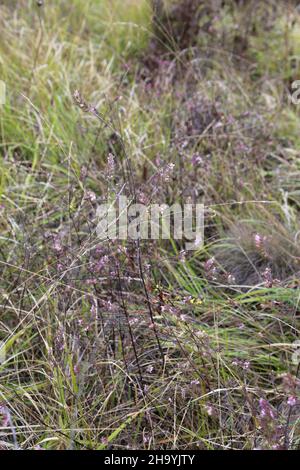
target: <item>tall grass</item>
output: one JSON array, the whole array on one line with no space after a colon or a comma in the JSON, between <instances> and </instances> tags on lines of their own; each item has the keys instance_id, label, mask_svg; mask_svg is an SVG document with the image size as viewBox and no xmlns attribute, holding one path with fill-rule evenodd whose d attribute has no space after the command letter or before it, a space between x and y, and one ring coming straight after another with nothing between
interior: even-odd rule
<instances>
[{"instance_id":1,"label":"tall grass","mask_svg":"<svg viewBox=\"0 0 300 470\"><path fill-rule=\"evenodd\" d=\"M297 341L299 334L299 232L300 186L298 108L288 100L289 87L298 74L298 15L293 2L226 2L220 10L215 2L186 1L166 2L165 9L153 11L149 1L60 1L0 2L0 79L6 83L7 101L0 109L0 337L7 357L0 365L0 446L4 449L293 449L299 447L299 385ZM195 252L184 252L184 245L172 239L152 242L99 242L95 231L97 205L107 199L113 200L121 191L140 203L170 203L203 199L205 206L205 245ZM248 14L259 7L260 15Z\"/></svg>"}]
</instances>

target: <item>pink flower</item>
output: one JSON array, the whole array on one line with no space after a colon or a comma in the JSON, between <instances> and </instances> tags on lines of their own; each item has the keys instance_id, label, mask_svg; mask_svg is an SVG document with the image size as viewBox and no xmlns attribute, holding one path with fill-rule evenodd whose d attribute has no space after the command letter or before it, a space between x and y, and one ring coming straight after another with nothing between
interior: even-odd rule
<instances>
[{"instance_id":1,"label":"pink flower","mask_svg":"<svg viewBox=\"0 0 300 470\"><path fill-rule=\"evenodd\" d=\"M275 414L272 407L269 402L265 399L261 398L259 401L260 413L261 418L263 418L273 420L275 419Z\"/></svg>"},{"instance_id":2,"label":"pink flower","mask_svg":"<svg viewBox=\"0 0 300 470\"><path fill-rule=\"evenodd\" d=\"M149 365L146 370L147 370L147 372L151 374L153 372L154 368L152 365Z\"/></svg>"},{"instance_id":3,"label":"pink flower","mask_svg":"<svg viewBox=\"0 0 300 470\"><path fill-rule=\"evenodd\" d=\"M201 164L203 161L202 157L197 153L192 156L192 162L193 166L197 166Z\"/></svg>"},{"instance_id":4,"label":"pink flower","mask_svg":"<svg viewBox=\"0 0 300 470\"><path fill-rule=\"evenodd\" d=\"M254 240L256 248L260 249L262 247L263 241L263 240L260 234L257 233L256 235L255 233Z\"/></svg>"},{"instance_id":5,"label":"pink flower","mask_svg":"<svg viewBox=\"0 0 300 470\"><path fill-rule=\"evenodd\" d=\"M272 272L270 268L266 268L262 275L264 279L264 283L266 287L271 288L273 285L273 279Z\"/></svg>"},{"instance_id":6,"label":"pink flower","mask_svg":"<svg viewBox=\"0 0 300 470\"><path fill-rule=\"evenodd\" d=\"M8 427L10 422L10 414L6 406L2 405L0 407L0 426L3 427Z\"/></svg>"},{"instance_id":7,"label":"pink flower","mask_svg":"<svg viewBox=\"0 0 300 470\"><path fill-rule=\"evenodd\" d=\"M206 261L205 266L206 269L210 269L214 264L215 261L214 258L210 258L210 259Z\"/></svg>"},{"instance_id":8,"label":"pink flower","mask_svg":"<svg viewBox=\"0 0 300 470\"><path fill-rule=\"evenodd\" d=\"M91 202L95 202L96 200L96 195L93 191L89 190L87 191L86 191L84 195L84 199Z\"/></svg>"},{"instance_id":9,"label":"pink flower","mask_svg":"<svg viewBox=\"0 0 300 470\"><path fill-rule=\"evenodd\" d=\"M295 406L297 403L297 398L294 396L290 396L287 401L287 404L290 406Z\"/></svg>"},{"instance_id":10,"label":"pink flower","mask_svg":"<svg viewBox=\"0 0 300 470\"><path fill-rule=\"evenodd\" d=\"M176 164L170 163L169 163L160 171L160 175L163 180L163 181L168 182L170 179L174 169L175 165Z\"/></svg>"},{"instance_id":11,"label":"pink flower","mask_svg":"<svg viewBox=\"0 0 300 470\"><path fill-rule=\"evenodd\" d=\"M190 385L199 385L200 384L199 380L192 380L190 383Z\"/></svg>"},{"instance_id":12,"label":"pink flower","mask_svg":"<svg viewBox=\"0 0 300 470\"><path fill-rule=\"evenodd\" d=\"M209 416L214 416L216 414L215 411L214 407L212 405L208 404L209 405L205 405L204 407L206 411Z\"/></svg>"},{"instance_id":13,"label":"pink flower","mask_svg":"<svg viewBox=\"0 0 300 470\"><path fill-rule=\"evenodd\" d=\"M54 246L53 244L54 250L58 253L59 253L63 250L62 246L61 241L57 236L54 241Z\"/></svg>"}]
</instances>

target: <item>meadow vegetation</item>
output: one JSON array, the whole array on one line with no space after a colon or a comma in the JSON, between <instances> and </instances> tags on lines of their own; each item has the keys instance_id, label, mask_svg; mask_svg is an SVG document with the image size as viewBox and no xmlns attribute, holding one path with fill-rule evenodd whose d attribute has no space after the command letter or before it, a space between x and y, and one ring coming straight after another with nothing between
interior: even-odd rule
<instances>
[{"instance_id":1,"label":"meadow vegetation","mask_svg":"<svg viewBox=\"0 0 300 470\"><path fill-rule=\"evenodd\" d=\"M6 104L0 107L0 339L6 357L0 363L0 448L5 449L299 449L300 376L299 372L300 232L300 168L299 107L289 101L291 86L300 74L300 12L296 2L279 0L174 0L165 2L145 0L18 0L1 0L0 5L0 78L6 85ZM175 240L99 242L96 232L96 207L108 199L112 201L121 193L143 204L201 201L205 204L205 242L197 251L185 251L183 243Z\"/></svg>"}]
</instances>

